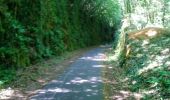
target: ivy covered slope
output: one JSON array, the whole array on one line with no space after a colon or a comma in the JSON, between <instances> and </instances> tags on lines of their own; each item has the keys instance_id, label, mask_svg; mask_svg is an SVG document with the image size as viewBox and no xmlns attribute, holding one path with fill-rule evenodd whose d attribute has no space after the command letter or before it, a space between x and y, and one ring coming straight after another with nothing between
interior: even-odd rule
<instances>
[{"instance_id":1,"label":"ivy covered slope","mask_svg":"<svg viewBox=\"0 0 170 100\"><path fill-rule=\"evenodd\" d=\"M141 93L145 95L143 98L147 100L167 99L170 98L170 50L170 32L167 30L160 28L148 28L141 30L141 34L136 33L136 36L133 34L130 36L135 36L135 40L133 39L129 39L127 40L131 48L130 53L126 59L126 64L125 62L124 67L126 70L127 75L130 79L130 83L129 83L131 91ZM156 37L152 38L147 37L142 34L142 30L146 34L151 34L153 32L157 32L158 34Z\"/></svg>"},{"instance_id":2,"label":"ivy covered slope","mask_svg":"<svg viewBox=\"0 0 170 100\"><path fill-rule=\"evenodd\" d=\"M108 41L111 41L113 33L118 25L120 17L120 11L118 3L116 0L55 0L0 0L0 74L0 81L5 80L3 73L7 72L2 70L10 69L23 68L30 65L32 63L34 63L41 59L48 58L52 56L56 56L60 55L66 51L74 50L79 48L97 44Z\"/></svg>"}]
</instances>

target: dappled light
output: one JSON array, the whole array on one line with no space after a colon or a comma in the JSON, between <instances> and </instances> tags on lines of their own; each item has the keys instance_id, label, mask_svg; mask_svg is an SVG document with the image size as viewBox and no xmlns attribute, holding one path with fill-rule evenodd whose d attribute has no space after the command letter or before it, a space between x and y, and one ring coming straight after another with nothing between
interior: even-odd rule
<instances>
[{"instance_id":1,"label":"dappled light","mask_svg":"<svg viewBox=\"0 0 170 100\"><path fill-rule=\"evenodd\" d=\"M106 67L103 65L93 65L93 67L98 68Z\"/></svg>"},{"instance_id":2,"label":"dappled light","mask_svg":"<svg viewBox=\"0 0 170 100\"><path fill-rule=\"evenodd\" d=\"M83 57L82 57L75 61L70 65L71 67L64 73L60 75L58 79L52 81L43 88L38 91L37 90L37 94L29 98L32 100L41 99L45 100L48 99L52 99L57 98L57 100L68 100L68 98L72 98L72 100L76 100L74 99L81 100L86 100L86 98L92 98L100 100L102 100L103 96L102 97L103 81L100 75L103 74L100 72L101 68L105 67L105 65L100 62L106 61L106 55L103 53L99 53L97 52L105 50L105 48L101 48L100 50L99 48L94 50L93 50L88 53L84 54Z\"/></svg>"},{"instance_id":3,"label":"dappled light","mask_svg":"<svg viewBox=\"0 0 170 100\"><path fill-rule=\"evenodd\" d=\"M161 27L161 28L165 27L169 27L170 25L168 22L170 21L170 14L169 16L170 10L170 1L168 0L136 0L120 0L121 2L120 4L122 5L124 13L124 16L127 17L129 23L128 30L129 31L134 30L138 30L142 29L146 27ZM125 3L122 3L123 2Z\"/></svg>"},{"instance_id":4,"label":"dappled light","mask_svg":"<svg viewBox=\"0 0 170 100\"><path fill-rule=\"evenodd\" d=\"M99 54L98 56L92 57L83 57L79 59L87 60L100 61L105 61L105 56L101 56L105 54Z\"/></svg>"},{"instance_id":5,"label":"dappled light","mask_svg":"<svg viewBox=\"0 0 170 100\"><path fill-rule=\"evenodd\" d=\"M15 99L19 98L23 98L24 97L22 93L21 94L20 90L9 88L5 89L2 89L0 92L0 99L3 100L10 100L14 98L12 97L18 97Z\"/></svg>"},{"instance_id":6,"label":"dappled light","mask_svg":"<svg viewBox=\"0 0 170 100\"><path fill-rule=\"evenodd\" d=\"M0 92L0 99L10 99L10 97L14 94L14 90L13 90L9 88L10 89L2 90Z\"/></svg>"},{"instance_id":7,"label":"dappled light","mask_svg":"<svg viewBox=\"0 0 170 100\"><path fill-rule=\"evenodd\" d=\"M45 71L51 69L52 64L45 64L38 66L36 64L42 63L54 58L61 60L65 59L65 55L74 51L79 50L84 51L82 50L90 49L90 47L97 46L113 41L113 36L115 31L117 30L121 20L121 8L119 4L118 0L68 0L5 0L0 0L0 58L0 87L5 88L4 85L11 85L15 87L25 91L23 88L27 88L29 82L34 84L43 83L47 83L42 79L37 80L38 77L43 77L44 72L39 70L44 68ZM100 62L105 59L97 59L98 56L95 58L86 57L81 59L91 60ZM59 67L58 66L51 71L58 70L57 73L61 73L64 69L63 67ZM22 77L23 82L17 77ZM18 75L19 71L24 72ZM70 63L74 63L74 61L69 61ZM33 68L30 66L35 65ZM105 47L104 45L99 47ZM49 76L50 72L47 72ZM15 84L19 82L19 85Z\"/></svg>"},{"instance_id":8,"label":"dappled light","mask_svg":"<svg viewBox=\"0 0 170 100\"><path fill-rule=\"evenodd\" d=\"M105 74L106 79L104 79L104 81L106 85L106 87L105 87L106 89L108 84L108 87L112 87L108 89L109 90L105 89L106 93L111 93L111 95L108 95L106 98L110 100L140 100L143 96L143 94L141 93L128 91L125 83L128 83L129 78L128 77L122 78L124 77L119 77L123 74L123 70L116 65L118 64L114 63L115 66L111 66L113 65L111 64L106 65L105 70L106 71ZM112 57L110 58L108 58L108 63L111 63L117 60L113 59L115 60L111 59L114 55L111 55L108 57ZM113 70L113 74L112 72ZM109 73L110 72L112 73Z\"/></svg>"},{"instance_id":9,"label":"dappled light","mask_svg":"<svg viewBox=\"0 0 170 100\"><path fill-rule=\"evenodd\" d=\"M152 55L149 57L149 61L145 62L149 65L143 67L142 69L139 69L138 73L139 75L145 72L148 72L150 70L156 69L155 68L159 69L163 68L160 66L167 65L168 67L168 61L166 60L170 58L169 52L170 54L170 52L169 48L164 48L166 49L160 50L160 54L162 55ZM157 47L156 44L155 46ZM145 49L147 49L146 47Z\"/></svg>"},{"instance_id":10,"label":"dappled light","mask_svg":"<svg viewBox=\"0 0 170 100\"><path fill-rule=\"evenodd\" d=\"M141 94L135 93L129 92L131 91L120 90L118 94L120 95L116 95L111 98L111 99L116 100L114 99L119 100L131 99L140 100L143 96Z\"/></svg>"},{"instance_id":11,"label":"dappled light","mask_svg":"<svg viewBox=\"0 0 170 100\"><path fill-rule=\"evenodd\" d=\"M128 33L130 39L148 39L157 38L164 35L169 35L168 30L163 28L153 27L149 27L141 30Z\"/></svg>"},{"instance_id":12,"label":"dappled light","mask_svg":"<svg viewBox=\"0 0 170 100\"><path fill-rule=\"evenodd\" d=\"M105 90L106 92L106 98L109 100L139 100L143 99L150 100L158 100L160 99L165 100L170 98L169 94L170 84L169 86L170 78L170 63L169 65L170 57L170 31L169 29L170 25L169 23L170 19L169 15L170 15L170 0L120 0L120 4L122 7L123 15L122 24L120 29L117 33L116 36L117 41L113 42L117 45L113 46L115 50L111 51L108 56L108 60L110 62L105 70L105 77L107 77ZM110 68L111 65L111 70Z\"/></svg>"},{"instance_id":13,"label":"dappled light","mask_svg":"<svg viewBox=\"0 0 170 100\"><path fill-rule=\"evenodd\" d=\"M170 22L170 0L0 0L0 83L0 99L25 100L25 99L34 100L142 100L168 100L170 97Z\"/></svg>"},{"instance_id":14,"label":"dappled light","mask_svg":"<svg viewBox=\"0 0 170 100\"><path fill-rule=\"evenodd\" d=\"M128 57L125 57L125 61L122 67L124 67L128 77L129 74L129 83L131 91L134 91L142 95L142 98L156 99L161 98L169 98L169 80L170 74L169 67L168 63L170 59L170 50L169 46L170 38L169 40L170 33L168 29L162 28L153 27L149 27L137 31L131 32L128 35L127 42L128 40L127 45L130 45L130 52Z\"/></svg>"}]
</instances>

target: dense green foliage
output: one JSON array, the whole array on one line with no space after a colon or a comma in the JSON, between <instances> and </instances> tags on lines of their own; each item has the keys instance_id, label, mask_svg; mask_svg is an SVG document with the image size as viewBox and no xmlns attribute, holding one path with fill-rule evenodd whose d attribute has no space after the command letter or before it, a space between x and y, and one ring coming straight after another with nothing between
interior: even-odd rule
<instances>
[{"instance_id":1,"label":"dense green foliage","mask_svg":"<svg viewBox=\"0 0 170 100\"><path fill-rule=\"evenodd\" d=\"M158 38L149 40L149 43L144 45L144 42L147 40L141 41L130 41L132 49L130 56L126 61L125 65L124 66L126 70L127 75L130 77L131 83L130 81L131 89L132 91L144 93L147 96L145 97L147 100L150 99L165 99L170 98L169 96L170 92L170 77L169 62L170 58L169 53L169 43L170 41L169 36L165 35L167 36L162 36Z\"/></svg>"},{"instance_id":2,"label":"dense green foliage","mask_svg":"<svg viewBox=\"0 0 170 100\"><path fill-rule=\"evenodd\" d=\"M112 40L113 34L120 20L120 11L118 1L106 0L105 1L101 0L0 0L0 71L1 69L0 81L5 80L11 76L7 76L6 72L7 73L12 73L9 70L25 67L42 59L60 55L66 51L68 51L84 47L101 43ZM3 71L7 69L7 71Z\"/></svg>"},{"instance_id":3,"label":"dense green foliage","mask_svg":"<svg viewBox=\"0 0 170 100\"><path fill-rule=\"evenodd\" d=\"M170 10L169 6L170 2L169 0L120 0L124 14L124 18L121 30L117 36L117 41L114 42L118 45L113 46L116 47L115 54L113 58L117 58L112 61L114 66L118 67L125 72L125 76L122 75L126 81L126 85L130 91L130 92L140 94L142 100L162 100L170 98L170 66L169 62L170 58L169 52L170 53L169 47L170 37L169 27L170 27L169 23L170 17ZM129 33L133 34L140 38L133 39L129 39ZM147 31L142 30L147 30L148 26L154 28ZM155 38L150 38L155 35L153 34L157 34ZM113 68L113 75L116 73ZM113 90L116 88L112 86ZM127 98L126 98L128 100L132 100ZM162 30L160 28L161 26ZM155 29L158 28L158 30ZM122 81L119 82L122 83Z\"/></svg>"}]
</instances>

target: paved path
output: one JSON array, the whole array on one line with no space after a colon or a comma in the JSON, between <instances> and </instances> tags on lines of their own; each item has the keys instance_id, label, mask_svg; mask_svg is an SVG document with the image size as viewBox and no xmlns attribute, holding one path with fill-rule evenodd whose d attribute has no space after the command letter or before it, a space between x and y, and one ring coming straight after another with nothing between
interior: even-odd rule
<instances>
[{"instance_id":1,"label":"paved path","mask_svg":"<svg viewBox=\"0 0 170 100\"><path fill-rule=\"evenodd\" d=\"M103 66L102 62L105 61L105 55L103 54L105 49L105 47L98 47L100 48L96 48L86 53L80 58L73 62L70 66L60 77L55 80L54 80L47 85L35 95L30 98L32 100L103 100L103 85L101 77L102 75L101 69L104 65Z\"/></svg>"}]
</instances>

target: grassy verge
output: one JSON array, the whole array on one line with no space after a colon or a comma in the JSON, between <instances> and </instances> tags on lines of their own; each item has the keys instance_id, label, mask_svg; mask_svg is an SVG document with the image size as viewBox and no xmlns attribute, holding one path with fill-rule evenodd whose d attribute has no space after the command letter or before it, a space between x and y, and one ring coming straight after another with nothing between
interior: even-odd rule
<instances>
[{"instance_id":1,"label":"grassy verge","mask_svg":"<svg viewBox=\"0 0 170 100\"><path fill-rule=\"evenodd\" d=\"M105 62L106 67L103 68L104 87L104 90L105 100L116 100L120 99L127 100L134 100L138 99L138 97L134 95L138 95L136 92L136 94L131 92L130 90L129 92L128 79L128 78L125 73L124 68L120 67L120 62L119 62L115 59L115 55L113 55L113 51L112 49L107 51L107 62Z\"/></svg>"}]
</instances>

